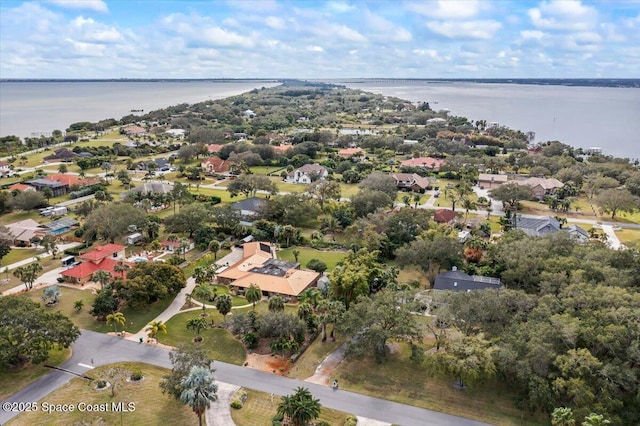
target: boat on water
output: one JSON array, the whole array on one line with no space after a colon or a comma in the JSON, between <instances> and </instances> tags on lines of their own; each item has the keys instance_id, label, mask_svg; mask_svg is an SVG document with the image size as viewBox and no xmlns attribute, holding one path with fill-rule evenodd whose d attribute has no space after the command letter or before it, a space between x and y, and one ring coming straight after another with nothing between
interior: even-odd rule
<instances>
[{"instance_id":1,"label":"boat on water","mask_svg":"<svg viewBox=\"0 0 640 426\"><path fill-rule=\"evenodd\" d=\"M144 110L142 109L131 109L130 112L144 112Z\"/></svg>"}]
</instances>

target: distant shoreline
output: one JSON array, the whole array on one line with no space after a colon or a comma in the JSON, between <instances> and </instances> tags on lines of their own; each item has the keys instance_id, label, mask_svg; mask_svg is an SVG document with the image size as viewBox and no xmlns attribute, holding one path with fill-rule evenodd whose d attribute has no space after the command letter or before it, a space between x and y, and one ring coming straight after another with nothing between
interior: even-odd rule
<instances>
[{"instance_id":1,"label":"distant shoreline","mask_svg":"<svg viewBox=\"0 0 640 426\"><path fill-rule=\"evenodd\" d=\"M622 78L485 78L365 78L352 77L354 78L300 79L302 81L307 81L337 83L346 83L350 84L384 82L391 83L404 82L431 82L435 83L448 82L476 83L485 84L512 84L574 86L581 87L606 87L629 88L640 88L640 79L630 78L626 79ZM151 82L155 83L162 82L209 82L218 83L263 82L267 83L282 82L293 79L273 78L177 78L146 78L142 79L130 78L98 79L56 79L2 78L0 83L18 83L22 82L35 83L51 83L62 82L66 83L83 82L90 82L94 83L103 82L132 82L136 83L145 82Z\"/></svg>"}]
</instances>

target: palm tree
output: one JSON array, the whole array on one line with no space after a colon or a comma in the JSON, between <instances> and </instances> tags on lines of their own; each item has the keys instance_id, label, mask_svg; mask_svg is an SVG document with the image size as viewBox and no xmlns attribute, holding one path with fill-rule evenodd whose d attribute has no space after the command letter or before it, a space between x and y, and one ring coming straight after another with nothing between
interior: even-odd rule
<instances>
[{"instance_id":1,"label":"palm tree","mask_svg":"<svg viewBox=\"0 0 640 426\"><path fill-rule=\"evenodd\" d=\"M308 288L298 295L298 300L303 303L309 303L313 308L315 310L322 299L322 295L321 291L317 288Z\"/></svg>"},{"instance_id":2,"label":"palm tree","mask_svg":"<svg viewBox=\"0 0 640 426\"><path fill-rule=\"evenodd\" d=\"M466 223L469 211L469 210L473 210L477 208L477 207L476 203L472 200L468 198L464 198L462 201L462 205L465 210L465 223Z\"/></svg>"},{"instance_id":3,"label":"palm tree","mask_svg":"<svg viewBox=\"0 0 640 426\"><path fill-rule=\"evenodd\" d=\"M37 261L26 266L22 266L17 268L13 271L13 275L19 279L25 286L27 291L33 288L33 284L38 277L39 273L43 271L42 265Z\"/></svg>"},{"instance_id":4,"label":"palm tree","mask_svg":"<svg viewBox=\"0 0 640 426\"><path fill-rule=\"evenodd\" d=\"M126 280L126 273L130 268L130 266L126 264L123 260L119 260L114 267L114 272L119 273L122 278Z\"/></svg>"},{"instance_id":5,"label":"palm tree","mask_svg":"<svg viewBox=\"0 0 640 426\"><path fill-rule=\"evenodd\" d=\"M262 292L260 288L256 285L255 284L251 284L247 289L245 293L246 300L250 303L252 303L253 307L253 311L255 311L255 306L257 302L261 300L262 296Z\"/></svg>"},{"instance_id":6,"label":"palm tree","mask_svg":"<svg viewBox=\"0 0 640 426\"><path fill-rule=\"evenodd\" d=\"M421 194L417 193L413 196L414 207L417 208L419 203L420 203L421 199Z\"/></svg>"},{"instance_id":7,"label":"palm tree","mask_svg":"<svg viewBox=\"0 0 640 426\"><path fill-rule=\"evenodd\" d=\"M117 334L118 330L117 329L119 324L123 327L123 331L126 324L126 319L123 313L119 312L115 312L110 314L106 316L107 325L109 325L113 324L115 333Z\"/></svg>"},{"instance_id":8,"label":"palm tree","mask_svg":"<svg viewBox=\"0 0 640 426\"><path fill-rule=\"evenodd\" d=\"M561 407L554 409L551 415L551 426L575 426L576 424L574 416L571 408Z\"/></svg>"},{"instance_id":9,"label":"palm tree","mask_svg":"<svg viewBox=\"0 0 640 426\"><path fill-rule=\"evenodd\" d=\"M107 271L102 270L98 270L92 274L91 279L92 281L100 283L101 287L101 289L104 289L104 286L109 283L109 282L111 278L111 274ZM115 267L114 270L115 272Z\"/></svg>"},{"instance_id":10,"label":"palm tree","mask_svg":"<svg viewBox=\"0 0 640 426\"><path fill-rule=\"evenodd\" d=\"M211 240L208 246L209 251L213 253L214 255L214 260L218 259L217 258L217 254L220 249L220 243L216 240Z\"/></svg>"},{"instance_id":11,"label":"palm tree","mask_svg":"<svg viewBox=\"0 0 640 426\"><path fill-rule=\"evenodd\" d=\"M194 296L202 301L203 316L205 315L206 307L206 302L209 301L213 293L213 289L211 285L205 282L203 282L195 287L192 293Z\"/></svg>"},{"instance_id":12,"label":"palm tree","mask_svg":"<svg viewBox=\"0 0 640 426\"><path fill-rule=\"evenodd\" d=\"M297 314L298 318L299 318L306 322L311 316L313 313L313 308L310 303L304 302L306 303L301 303L298 307Z\"/></svg>"},{"instance_id":13,"label":"palm tree","mask_svg":"<svg viewBox=\"0 0 640 426\"><path fill-rule=\"evenodd\" d=\"M284 311L284 300L281 296L277 295L275 295L270 298L269 297L268 306L268 310L271 312L280 312Z\"/></svg>"},{"instance_id":14,"label":"palm tree","mask_svg":"<svg viewBox=\"0 0 640 426\"><path fill-rule=\"evenodd\" d=\"M183 390L180 396L180 400L191 408L198 417L200 426L202 426L202 416L211 403L217 400L217 394L218 387L215 383L215 379L213 374L208 368L197 366L193 366L190 371L188 376L183 379L180 384Z\"/></svg>"},{"instance_id":15,"label":"palm tree","mask_svg":"<svg viewBox=\"0 0 640 426\"><path fill-rule=\"evenodd\" d=\"M321 409L320 400L313 397L313 396L307 388L298 387L293 395L282 397L282 401L278 407L278 414L289 418L294 425L299 426L304 426L309 424L320 416Z\"/></svg>"},{"instance_id":16,"label":"palm tree","mask_svg":"<svg viewBox=\"0 0 640 426\"><path fill-rule=\"evenodd\" d=\"M74 302L74 308L76 311L80 311L84 305L84 301L80 299L79 299Z\"/></svg>"},{"instance_id":17,"label":"palm tree","mask_svg":"<svg viewBox=\"0 0 640 426\"><path fill-rule=\"evenodd\" d=\"M207 322L204 317L199 316L198 317L192 318L186 322L186 327L188 330L192 330L195 332L196 336L196 340L202 340L199 336L201 331L207 327Z\"/></svg>"},{"instance_id":18,"label":"palm tree","mask_svg":"<svg viewBox=\"0 0 640 426\"><path fill-rule=\"evenodd\" d=\"M223 294L218 297L216 301L216 307L218 311L222 314L224 319L222 320L226 319L226 315L231 311L232 305L232 300L231 296L227 294Z\"/></svg>"},{"instance_id":19,"label":"palm tree","mask_svg":"<svg viewBox=\"0 0 640 426\"><path fill-rule=\"evenodd\" d=\"M411 199L409 195L404 195L402 198L402 200L406 207L410 205L410 201Z\"/></svg>"},{"instance_id":20,"label":"palm tree","mask_svg":"<svg viewBox=\"0 0 640 426\"><path fill-rule=\"evenodd\" d=\"M163 334L167 334L167 329L166 324L161 320L157 320L159 321L154 321L150 322L145 330L146 331L149 338L154 339L158 332L162 332Z\"/></svg>"},{"instance_id":21,"label":"palm tree","mask_svg":"<svg viewBox=\"0 0 640 426\"><path fill-rule=\"evenodd\" d=\"M299 256L300 254L300 250L296 249L295 248L292 252L293 256L294 254L295 262L298 263Z\"/></svg>"}]
</instances>

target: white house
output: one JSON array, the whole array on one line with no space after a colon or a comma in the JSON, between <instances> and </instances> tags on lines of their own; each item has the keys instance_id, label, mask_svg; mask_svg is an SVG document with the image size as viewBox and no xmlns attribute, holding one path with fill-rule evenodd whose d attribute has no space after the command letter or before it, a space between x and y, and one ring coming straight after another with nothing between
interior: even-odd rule
<instances>
[{"instance_id":1,"label":"white house","mask_svg":"<svg viewBox=\"0 0 640 426\"><path fill-rule=\"evenodd\" d=\"M285 181L290 183L309 184L315 181L319 180L323 180L329 174L326 168L322 166L314 164L307 164L289 173Z\"/></svg>"},{"instance_id":2,"label":"white house","mask_svg":"<svg viewBox=\"0 0 640 426\"><path fill-rule=\"evenodd\" d=\"M169 129L164 133L175 138L181 139L184 138L185 134L185 130L183 129Z\"/></svg>"},{"instance_id":3,"label":"white house","mask_svg":"<svg viewBox=\"0 0 640 426\"><path fill-rule=\"evenodd\" d=\"M248 109L244 111L243 114L245 118L254 118L256 115L252 110Z\"/></svg>"}]
</instances>

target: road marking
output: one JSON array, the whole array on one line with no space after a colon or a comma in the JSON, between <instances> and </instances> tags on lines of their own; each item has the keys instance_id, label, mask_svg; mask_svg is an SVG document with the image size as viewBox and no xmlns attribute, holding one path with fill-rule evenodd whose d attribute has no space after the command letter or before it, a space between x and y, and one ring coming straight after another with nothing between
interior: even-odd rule
<instances>
[{"instance_id":1,"label":"road marking","mask_svg":"<svg viewBox=\"0 0 640 426\"><path fill-rule=\"evenodd\" d=\"M90 369L94 369L95 367L81 363L78 363L79 366L84 367Z\"/></svg>"}]
</instances>

